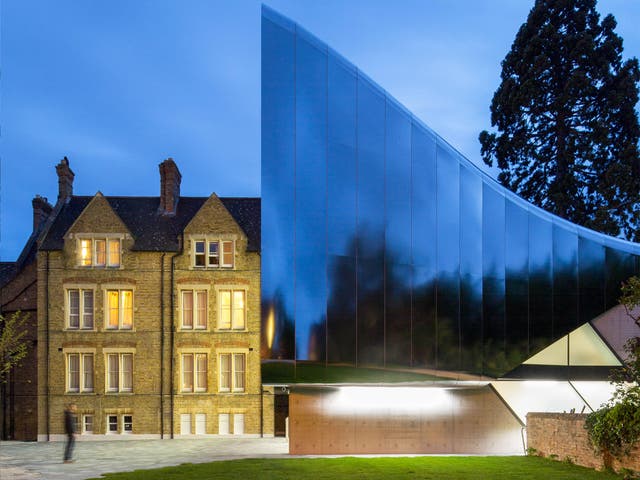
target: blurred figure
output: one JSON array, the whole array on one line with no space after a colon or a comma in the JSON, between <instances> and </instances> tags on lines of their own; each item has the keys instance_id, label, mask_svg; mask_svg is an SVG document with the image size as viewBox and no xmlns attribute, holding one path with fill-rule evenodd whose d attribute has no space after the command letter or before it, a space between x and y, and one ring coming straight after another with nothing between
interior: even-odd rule
<instances>
[{"instance_id":1,"label":"blurred figure","mask_svg":"<svg viewBox=\"0 0 640 480\"><path fill-rule=\"evenodd\" d=\"M67 436L64 455L64 463L71 463L73 462L72 458L75 441L76 425L76 415L77 407L75 403L70 403L64 413L65 432Z\"/></svg>"}]
</instances>

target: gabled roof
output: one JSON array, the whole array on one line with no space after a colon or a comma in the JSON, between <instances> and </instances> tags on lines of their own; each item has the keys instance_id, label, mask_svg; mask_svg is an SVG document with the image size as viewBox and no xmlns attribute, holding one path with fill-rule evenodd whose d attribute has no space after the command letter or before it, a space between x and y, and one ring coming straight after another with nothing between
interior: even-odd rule
<instances>
[{"instance_id":1,"label":"gabled roof","mask_svg":"<svg viewBox=\"0 0 640 480\"><path fill-rule=\"evenodd\" d=\"M0 288L6 284L13 279L17 272L17 267L16 262L0 262Z\"/></svg>"},{"instance_id":2,"label":"gabled roof","mask_svg":"<svg viewBox=\"0 0 640 480\"><path fill-rule=\"evenodd\" d=\"M220 199L226 208L236 221L248 237L248 251L260 251L261 241L261 198L239 197L222 197Z\"/></svg>"},{"instance_id":3,"label":"gabled roof","mask_svg":"<svg viewBox=\"0 0 640 480\"><path fill-rule=\"evenodd\" d=\"M112 208L131 232L134 238L133 250L142 251L162 251L177 252L179 248L179 236L185 227L206 201L207 197L180 197L175 216L161 215L158 211L160 201L159 197L105 197ZM219 198L248 237L248 251L260 251L260 198L235 198ZM65 234L93 198L92 196L73 196L61 209L40 246L41 251L58 250L63 248Z\"/></svg>"}]
</instances>

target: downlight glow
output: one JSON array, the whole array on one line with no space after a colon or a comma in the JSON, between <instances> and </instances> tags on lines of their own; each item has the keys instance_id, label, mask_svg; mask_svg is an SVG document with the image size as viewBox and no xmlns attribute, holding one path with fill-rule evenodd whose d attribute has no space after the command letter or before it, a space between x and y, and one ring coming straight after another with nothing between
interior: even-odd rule
<instances>
[{"instance_id":1,"label":"downlight glow","mask_svg":"<svg viewBox=\"0 0 640 480\"><path fill-rule=\"evenodd\" d=\"M269 310L266 327L267 343L268 349L271 350L273 343L275 331L275 315L274 308L272 305Z\"/></svg>"},{"instance_id":2,"label":"downlight glow","mask_svg":"<svg viewBox=\"0 0 640 480\"><path fill-rule=\"evenodd\" d=\"M338 391L328 397L324 404L325 411L337 415L405 414L427 414L435 416L450 415L452 411L452 398L447 389L434 387L421 388L415 387L339 387Z\"/></svg>"}]
</instances>

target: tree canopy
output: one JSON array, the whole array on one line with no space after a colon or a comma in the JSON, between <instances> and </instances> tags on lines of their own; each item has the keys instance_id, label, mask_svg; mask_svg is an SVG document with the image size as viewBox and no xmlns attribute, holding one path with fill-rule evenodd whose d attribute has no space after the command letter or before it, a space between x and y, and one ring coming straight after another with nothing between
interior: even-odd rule
<instances>
[{"instance_id":1,"label":"tree canopy","mask_svg":"<svg viewBox=\"0 0 640 480\"><path fill-rule=\"evenodd\" d=\"M4 383L11 369L18 364L28 354L26 334L27 335L26 325L27 315L20 312L16 312L8 316L4 316L0 313L0 383Z\"/></svg>"},{"instance_id":2,"label":"tree canopy","mask_svg":"<svg viewBox=\"0 0 640 480\"><path fill-rule=\"evenodd\" d=\"M615 386L615 391L612 398L599 409L588 415L585 425L592 443L597 449L615 457L621 458L629 453L640 441L640 337L630 337L625 346L627 356L621 368L613 373L612 382ZM628 315L640 328L640 278L635 276L623 283L620 302L625 308Z\"/></svg>"},{"instance_id":3,"label":"tree canopy","mask_svg":"<svg viewBox=\"0 0 640 480\"><path fill-rule=\"evenodd\" d=\"M511 49L502 62L501 84L495 93L491 105L491 124L498 132L482 131L479 136L483 161L490 166L496 164L500 172L497 180L522 197L552 213L589 228L636 241L640 240L640 160L638 146L640 131L636 109L640 71L637 58L622 61L623 41L615 32L616 21L610 14L600 21L595 0L537 0L526 21L520 28Z\"/></svg>"}]
</instances>

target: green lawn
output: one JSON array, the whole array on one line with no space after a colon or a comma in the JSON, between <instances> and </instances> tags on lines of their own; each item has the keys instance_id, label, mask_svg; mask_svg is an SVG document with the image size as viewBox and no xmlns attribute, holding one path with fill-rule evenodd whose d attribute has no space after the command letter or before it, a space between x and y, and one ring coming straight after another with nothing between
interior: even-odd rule
<instances>
[{"instance_id":1,"label":"green lawn","mask_svg":"<svg viewBox=\"0 0 640 480\"><path fill-rule=\"evenodd\" d=\"M619 479L623 477L606 472L600 472L566 463L535 457L412 457L360 458L346 457L344 458L324 458L260 459L225 461L202 464L185 464L180 466L105 475L110 480L137 480L148 479L159 480L216 479L263 480L278 479L313 480L350 478L371 480L408 479L433 479L441 480L458 479L485 480L492 479L562 480Z\"/></svg>"},{"instance_id":2,"label":"green lawn","mask_svg":"<svg viewBox=\"0 0 640 480\"><path fill-rule=\"evenodd\" d=\"M311 362L292 362L268 361L262 363L262 383L267 384L274 383L279 384L310 383L385 383L410 382L421 381L444 380L448 378L400 370L332 365L327 366L323 364Z\"/></svg>"}]
</instances>

